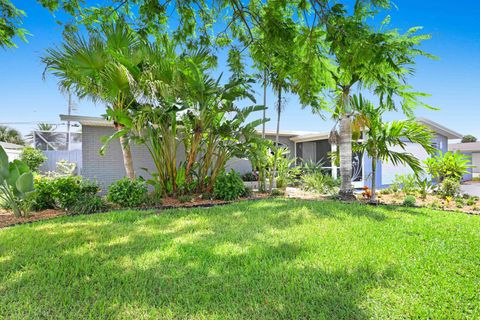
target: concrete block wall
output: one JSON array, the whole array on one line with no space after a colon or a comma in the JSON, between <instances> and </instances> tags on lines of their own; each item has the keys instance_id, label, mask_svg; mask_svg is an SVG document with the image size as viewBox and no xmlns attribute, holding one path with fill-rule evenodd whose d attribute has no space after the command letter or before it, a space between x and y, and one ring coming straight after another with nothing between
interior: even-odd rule
<instances>
[{"instance_id":1,"label":"concrete block wall","mask_svg":"<svg viewBox=\"0 0 480 320\"><path fill-rule=\"evenodd\" d=\"M120 144L118 139L111 142L106 152L103 156L98 153L103 144L100 139L104 136L109 136L114 133L114 129L109 127L83 126L82 131L83 136L82 141L82 158L83 168L81 174L85 177L92 180L97 180L105 188L114 182L126 176ZM141 176L147 179L151 176L141 168L146 168L151 172L156 172L155 166L147 149L144 145L132 144L132 154L135 171L137 176ZM227 162L226 170L232 169L242 174L252 171L250 160L234 158ZM180 145L178 151L177 164L185 160L184 146Z\"/></svg>"}]
</instances>

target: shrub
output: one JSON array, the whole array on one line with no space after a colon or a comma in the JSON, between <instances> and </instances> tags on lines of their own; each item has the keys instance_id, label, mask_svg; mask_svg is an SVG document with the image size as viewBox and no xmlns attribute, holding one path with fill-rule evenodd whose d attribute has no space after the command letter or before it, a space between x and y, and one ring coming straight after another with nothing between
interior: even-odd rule
<instances>
[{"instance_id":1,"label":"shrub","mask_svg":"<svg viewBox=\"0 0 480 320\"><path fill-rule=\"evenodd\" d=\"M234 200L240 197L244 192L245 187L242 180L237 173L232 170L228 173L223 173L216 179L214 187L214 191L213 191L215 198L223 200L230 201Z\"/></svg>"},{"instance_id":2,"label":"shrub","mask_svg":"<svg viewBox=\"0 0 480 320\"><path fill-rule=\"evenodd\" d=\"M245 181L249 182L252 181L257 181L258 179L256 174L252 172L247 172L249 173L246 173L242 176L242 180Z\"/></svg>"},{"instance_id":3,"label":"shrub","mask_svg":"<svg viewBox=\"0 0 480 320\"><path fill-rule=\"evenodd\" d=\"M66 160L61 160L56 163L56 167L55 171L46 172L45 175L49 177L60 177L71 176L75 175L76 167L77 169L77 165L78 164L69 162Z\"/></svg>"},{"instance_id":4,"label":"shrub","mask_svg":"<svg viewBox=\"0 0 480 320\"><path fill-rule=\"evenodd\" d=\"M271 195L274 196L284 196L285 194L285 192L279 189L273 189Z\"/></svg>"},{"instance_id":5,"label":"shrub","mask_svg":"<svg viewBox=\"0 0 480 320\"><path fill-rule=\"evenodd\" d=\"M454 178L446 178L441 183L439 192L444 198L449 197L454 197L458 195L460 191L460 183L458 179Z\"/></svg>"},{"instance_id":6,"label":"shrub","mask_svg":"<svg viewBox=\"0 0 480 320\"><path fill-rule=\"evenodd\" d=\"M302 177L302 181L303 189L308 190L306 191L316 192L324 194L331 194L336 193L339 184L338 180L335 180L332 176L318 172L307 174Z\"/></svg>"},{"instance_id":7,"label":"shrub","mask_svg":"<svg viewBox=\"0 0 480 320\"><path fill-rule=\"evenodd\" d=\"M416 203L416 198L412 195L407 195L404 197L403 204L405 206L410 207L414 207Z\"/></svg>"},{"instance_id":8,"label":"shrub","mask_svg":"<svg viewBox=\"0 0 480 320\"><path fill-rule=\"evenodd\" d=\"M35 195L31 198L31 205L33 210L55 209L70 210L82 196L89 197L95 196L100 190L98 183L87 180L84 180L80 177L74 177L62 177L52 178L40 177L35 180L34 184L36 191Z\"/></svg>"},{"instance_id":9,"label":"shrub","mask_svg":"<svg viewBox=\"0 0 480 320\"><path fill-rule=\"evenodd\" d=\"M242 195L242 197L247 197L247 198L252 196L253 195L253 191L252 188L248 187L246 187L245 186L244 191Z\"/></svg>"},{"instance_id":10,"label":"shrub","mask_svg":"<svg viewBox=\"0 0 480 320\"><path fill-rule=\"evenodd\" d=\"M193 198L191 195L183 195L178 198L179 202L182 203L192 202Z\"/></svg>"},{"instance_id":11,"label":"shrub","mask_svg":"<svg viewBox=\"0 0 480 320\"><path fill-rule=\"evenodd\" d=\"M441 180L449 178L453 178L459 181L461 180L464 174L468 173L468 168L470 168L469 161L470 163L470 157L457 152L445 152L447 153L437 155L434 157L430 158L425 161L426 167L427 172L435 178Z\"/></svg>"},{"instance_id":12,"label":"shrub","mask_svg":"<svg viewBox=\"0 0 480 320\"><path fill-rule=\"evenodd\" d=\"M467 199L466 204L470 206L472 206L476 204L476 200L472 198L468 198L470 199Z\"/></svg>"},{"instance_id":13,"label":"shrub","mask_svg":"<svg viewBox=\"0 0 480 320\"><path fill-rule=\"evenodd\" d=\"M34 172L38 172L38 170L43 163L47 160L47 158L43 153L41 150L36 149L32 147L25 147L22 151L20 155L20 157L21 161L25 163L30 169L30 170Z\"/></svg>"},{"instance_id":14,"label":"shrub","mask_svg":"<svg viewBox=\"0 0 480 320\"><path fill-rule=\"evenodd\" d=\"M163 203L163 197L162 193L157 191L153 191L153 192L148 193L145 198L144 203L147 207L154 207L161 206Z\"/></svg>"},{"instance_id":15,"label":"shrub","mask_svg":"<svg viewBox=\"0 0 480 320\"><path fill-rule=\"evenodd\" d=\"M422 179L418 178L417 178L416 182L416 186L420 194L422 199L426 199L428 194L433 190L433 185L431 181L427 178Z\"/></svg>"},{"instance_id":16,"label":"shrub","mask_svg":"<svg viewBox=\"0 0 480 320\"><path fill-rule=\"evenodd\" d=\"M465 206L465 202L463 198L457 198L455 199L456 207L459 208L463 208Z\"/></svg>"},{"instance_id":17,"label":"shrub","mask_svg":"<svg viewBox=\"0 0 480 320\"><path fill-rule=\"evenodd\" d=\"M477 138L475 136L471 135L467 135L463 136L463 137L461 141L463 143L469 143L476 142L477 140Z\"/></svg>"},{"instance_id":18,"label":"shrub","mask_svg":"<svg viewBox=\"0 0 480 320\"><path fill-rule=\"evenodd\" d=\"M114 204L124 208L137 207L141 205L145 200L148 191L145 182L141 180L131 180L126 177L113 183L109 186L107 196L107 200Z\"/></svg>"},{"instance_id":19,"label":"shrub","mask_svg":"<svg viewBox=\"0 0 480 320\"><path fill-rule=\"evenodd\" d=\"M22 209L26 208L24 203L29 195L34 191L34 177L28 166L20 160L15 160L9 163L7 154L4 149L0 145L0 202L12 209L16 217L21 216L28 212Z\"/></svg>"},{"instance_id":20,"label":"shrub","mask_svg":"<svg viewBox=\"0 0 480 320\"><path fill-rule=\"evenodd\" d=\"M408 194L413 194L417 189L417 178L412 174L408 174L404 175L395 175L394 181L393 181L392 185L396 185L403 193Z\"/></svg>"},{"instance_id":21,"label":"shrub","mask_svg":"<svg viewBox=\"0 0 480 320\"><path fill-rule=\"evenodd\" d=\"M109 207L106 203L100 196L96 195L91 195L83 194L78 197L74 203L69 209L69 213L73 215L80 214L90 214L95 213L102 212L106 211Z\"/></svg>"},{"instance_id":22,"label":"shrub","mask_svg":"<svg viewBox=\"0 0 480 320\"><path fill-rule=\"evenodd\" d=\"M382 189L378 192L380 192L380 194L384 195L388 195L393 193L393 190L390 188L384 188L386 189Z\"/></svg>"}]
</instances>

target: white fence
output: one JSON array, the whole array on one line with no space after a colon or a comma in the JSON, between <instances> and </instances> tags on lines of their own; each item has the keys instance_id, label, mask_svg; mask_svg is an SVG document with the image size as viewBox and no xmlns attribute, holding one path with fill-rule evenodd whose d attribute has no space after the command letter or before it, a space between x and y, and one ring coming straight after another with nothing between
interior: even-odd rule
<instances>
[{"instance_id":1,"label":"white fence","mask_svg":"<svg viewBox=\"0 0 480 320\"><path fill-rule=\"evenodd\" d=\"M82 150L58 151L60 150L52 151L43 151L47 158L47 159L44 163L40 169L42 172L53 171L56 169L56 163L61 160L66 160L69 162L77 164L76 170L76 174L80 174L82 169Z\"/></svg>"}]
</instances>

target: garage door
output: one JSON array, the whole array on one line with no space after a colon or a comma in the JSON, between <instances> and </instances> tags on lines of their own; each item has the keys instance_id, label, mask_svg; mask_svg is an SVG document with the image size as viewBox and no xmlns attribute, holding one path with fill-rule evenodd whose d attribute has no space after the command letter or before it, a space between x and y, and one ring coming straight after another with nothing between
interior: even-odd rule
<instances>
[{"instance_id":1,"label":"garage door","mask_svg":"<svg viewBox=\"0 0 480 320\"><path fill-rule=\"evenodd\" d=\"M382 165L382 183L383 185L392 183L396 175L410 174L414 172L409 167L405 165L401 165L395 166L391 162L385 163L385 161ZM416 143L407 143L404 151L401 147L395 147L389 148L393 151L400 152L407 152L412 154L418 158L422 162L428 158L429 156L422 146Z\"/></svg>"}]
</instances>

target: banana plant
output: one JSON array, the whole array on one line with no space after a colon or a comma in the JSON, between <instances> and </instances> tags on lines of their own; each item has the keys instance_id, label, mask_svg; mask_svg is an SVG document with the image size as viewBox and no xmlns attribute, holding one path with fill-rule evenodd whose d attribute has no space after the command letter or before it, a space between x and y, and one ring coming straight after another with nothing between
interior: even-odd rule
<instances>
[{"instance_id":1,"label":"banana plant","mask_svg":"<svg viewBox=\"0 0 480 320\"><path fill-rule=\"evenodd\" d=\"M19 217L24 216L25 212L22 203L27 196L33 192L34 192L33 175L28 166L23 162L19 160L15 160L12 162L8 162L8 157L4 149L0 145L0 200L13 210L15 216Z\"/></svg>"}]
</instances>

